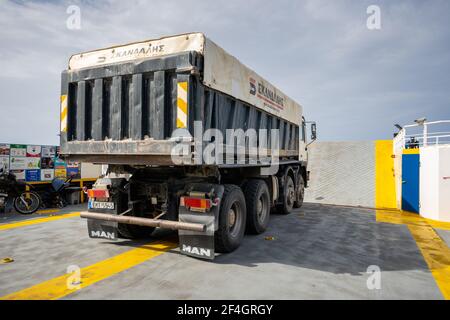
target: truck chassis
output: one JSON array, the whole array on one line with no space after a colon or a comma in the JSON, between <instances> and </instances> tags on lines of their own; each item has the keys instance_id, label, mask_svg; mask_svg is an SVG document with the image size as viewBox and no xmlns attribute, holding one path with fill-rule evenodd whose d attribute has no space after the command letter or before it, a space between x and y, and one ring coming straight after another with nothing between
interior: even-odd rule
<instances>
[{"instance_id":1,"label":"truck chassis","mask_svg":"<svg viewBox=\"0 0 450 320\"><path fill-rule=\"evenodd\" d=\"M105 238L114 240L120 237L134 239L150 236L155 227L178 230L181 252L191 256L213 260L216 252L225 253L234 251L241 243L245 233L258 234L264 232L268 226L271 210L285 215L302 205L307 178L306 168L299 162L290 162L286 164L280 163L279 173L274 176L260 176L258 168L182 167L162 167L134 168L127 166L112 166L109 171L129 173L129 179L122 177L109 177L115 174L110 174L98 180L92 189L88 191L89 199L88 212L81 212L81 217L88 219L89 236L93 238Z\"/></svg>"}]
</instances>

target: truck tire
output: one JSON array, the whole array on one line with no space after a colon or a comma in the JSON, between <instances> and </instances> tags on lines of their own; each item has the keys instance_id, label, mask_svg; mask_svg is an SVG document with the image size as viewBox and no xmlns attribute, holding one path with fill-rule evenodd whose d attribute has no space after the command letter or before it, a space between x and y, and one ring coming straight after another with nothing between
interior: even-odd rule
<instances>
[{"instance_id":1,"label":"truck tire","mask_svg":"<svg viewBox=\"0 0 450 320\"><path fill-rule=\"evenodd\" d=\"M287 175L285 178L285 182L283 188L283 199L282 203L277 205L277 212L284 215L288 214L292 212L295 200L295 186L293 180L291 176Z\"/></svg>"},{"instance_id":2,"label":"truck tire","mask_svg":"<svg viewBox=\"0 0 450 320\"><path fill-rule=\"evenodd\" d=\"M244 190L247 210L246 231L252 234L260 234L264 232L268 226L270 214L270 200L269 191L266 183L262 180L255 179L247 182Z\"/></svg>"},{"instance_id":3,"label":"truck tire","mask_svg":"<svg viewBox=\"0 0 450 320\"><path fill-rule=\"evenodd\" d=\"M299 172L298 177L298 184L296 195L296 199L294 203L294 208L299 208L303 205L305 189L305 185L303 176Z\"/></svg>"},{"instance_id":4,"label":"truck tire","mask_svg":"<svg viewBox=\"0 0 450 320\"><path fill-rule=\"evenodd\" d=\"M118 232L120 237L128 239L138 239L147 238L151 235L155 228L151 227L146 227L137 225L123 224L118 224Z\"/></svg>"},{"instance_id":5,"label":"truck tire","mask_svg":"<svg viewBox=\"0 0 450 320\"><path fill-rule=\"evenodd\" d=\"M219 226L214 236L215 244L215 251L222 253L228 253L233 251L238 248L242 241L245 232L246 218L246 206L244 194L238 186L234 185L224 185L225 188L221 203L219 214Z\"/></svg>"}]
</instances>

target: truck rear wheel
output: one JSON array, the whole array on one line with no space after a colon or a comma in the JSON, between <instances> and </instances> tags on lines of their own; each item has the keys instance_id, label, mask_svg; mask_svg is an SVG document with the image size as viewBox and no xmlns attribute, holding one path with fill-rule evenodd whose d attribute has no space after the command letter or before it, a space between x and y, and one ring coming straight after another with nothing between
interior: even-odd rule
<instances>
[{"instance_id":1,"label":"truck rear wheel","mask_svg":"<svg viewBox=\"0 0 450 320\"><path fill-rule=\"evenodd\" d=\"M247 212L246 230L252 234L259 234L264 232L268 226L270 213L270 198L268 189L267 184L262 180L258 180L256 179L248 181L245 187L245 193Z\"/></svg>"},{"instance_id":2,"label":"truck rear wheel","mask_svg":"<svg viewBox=\"0 0 450 320\"><path fill-rule=\"evenodd\" d=\"M226 253L231 252L238 248L242 241L244 235L246 222L246 206L244 194L238 186L234 185L224 185L225 188L221 203L219 214L219 225L218 229L215 233L215 248L217 252Z\"/></svg>"},{"instance_id":3,"label":"truck rear wheel","mask_svg":"<svg viewBox=\"0 0 450 320\"><path fill-rule=\"evenodd\" d=\"M277 205L277 209L278 213L283 214L288 214L292 212L295 200L296 200L295 190L295 186L293 180L291 176L287 175L285 178L285 181L283 189L283 201L281 204Z\"/></svg>"},{"instance_id":4,"label":"truck rear wheel","mask_svg":"<svg viewBox=\"0 0 450 320\"><path fill-rule=\"evenodd\" d=\"M296 199L294 203L294 208L300 208L303 204L304 199L305 187L304 179L301 173L299 173L298 176L298 183L296 195Z\"/></svg>"},{"instance_id":5,"label":"truck rear wheel","mask_svg":"<svg viewBox=\"0 0 450 320\"><path fill-rule=\"evenodd\" d=\"M151 227L146 227L137 225L123 224L118 224L118 230L119 234L122 238L131 239L136 239L147 238L151 235L155 228Z\"/></svg>"}]
</instances>

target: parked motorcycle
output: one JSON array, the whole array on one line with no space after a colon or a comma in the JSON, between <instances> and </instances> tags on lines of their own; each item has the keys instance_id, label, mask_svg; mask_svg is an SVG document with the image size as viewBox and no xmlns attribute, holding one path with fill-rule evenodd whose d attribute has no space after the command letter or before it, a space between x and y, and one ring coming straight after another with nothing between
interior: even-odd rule
<instances>
[{"instance_id":1,"label":"parked motorcycle","mask_svg":"<svg viewBox=\"0 0 450 320\"><path fill-rule=\"evenodd\" d=\"M51 183L49 190L46 191L41 194L42 202L42 208L62 208L67 206L67 197L70 193L82 191L82 187L71 187L72 178L64 179L58 178L54 178Z\"/></svg>"},{"instance_id":2,"label":"parked motorcycle","mask_svg":"<svg viewBox=\"0 0 450 320\"><path fill-rule=\"evenodd\" d=\"M27 183L17 181L16 177L13 173L7 172L4 168L0 168L0 208L4 209L9 201L12 199L15 210L21 214L31 214L35 212L40 208L41 204L41 199L39 195L35 192L30 190L28 192L25 187L33 188L33 186L25 184Z\"/></svg>"}]
</instances>

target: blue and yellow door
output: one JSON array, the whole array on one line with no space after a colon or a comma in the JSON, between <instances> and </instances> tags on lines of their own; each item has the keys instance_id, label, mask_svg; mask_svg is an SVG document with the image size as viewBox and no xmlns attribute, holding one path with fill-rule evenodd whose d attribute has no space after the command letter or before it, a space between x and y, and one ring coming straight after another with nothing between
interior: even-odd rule
<instances>
[{"instance_id":1,"label":"blue and yellow door","mask_svg":"<svg viewBox=\"0 0 450 320\"><path fill-rule=\"evenodd\" d=\"M402 156L402 210L419 213L419 183L420 160L419 149L407 149Z\"/></svg>"}]
</instances>

